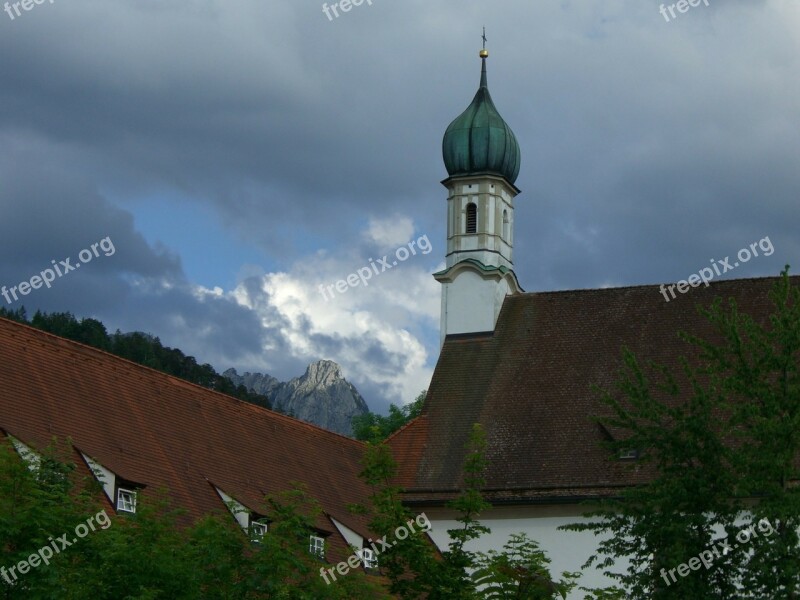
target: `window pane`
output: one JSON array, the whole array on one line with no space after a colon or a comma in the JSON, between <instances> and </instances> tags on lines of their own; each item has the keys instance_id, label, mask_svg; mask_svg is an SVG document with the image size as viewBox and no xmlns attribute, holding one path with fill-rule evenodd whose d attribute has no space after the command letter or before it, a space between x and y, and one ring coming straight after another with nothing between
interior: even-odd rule
<instances>
[{"instance_id":1,"label":"window pane","mask_svg":"<svg viewBox=\"0 0 800 600\"><path fill-rule=\"evenodd\" d=\"M324 538L316 536L310 536L309 552L324 559Z\"/></svg>"},{"instance_id":2,"label":"window pane","mask_svg":"<svg viewBox=\"0 0 800 600\"><path fill-rule=\"evenodd\" d=\"M135 513L136 509L136 492L120 488L118 491L117 502L117 510L128 512Z\"/></svg>"}]
</instances>

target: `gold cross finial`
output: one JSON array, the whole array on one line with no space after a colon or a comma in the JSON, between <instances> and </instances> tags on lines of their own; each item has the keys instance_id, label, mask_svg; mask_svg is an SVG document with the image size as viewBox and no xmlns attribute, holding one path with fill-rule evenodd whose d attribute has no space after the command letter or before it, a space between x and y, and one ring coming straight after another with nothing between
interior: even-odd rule
<instances>
[{"instance_id":1,"label":"gold cross finial","mask_svg":"<svg viewBox=\"0 0 800 600\"><path fill-rule=\"evenodd\" d=\"M487 39L485 33L485 27L483 27L483 35L482 33L483 46L482 50L480 52L480 58L484 58L488 57L488 50L486 50L486 45Z\"/></svg>"}]
</instances>

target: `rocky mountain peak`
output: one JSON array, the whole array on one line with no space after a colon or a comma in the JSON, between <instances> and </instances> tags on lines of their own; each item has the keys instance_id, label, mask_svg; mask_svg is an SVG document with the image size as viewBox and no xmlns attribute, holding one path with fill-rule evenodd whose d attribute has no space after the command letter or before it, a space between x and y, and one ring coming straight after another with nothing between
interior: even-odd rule
<instances>
[{"instance_id":1,"label":"rocky mountain peak","mask_svg":"<svg viewBox=\"0 0 800 600\"><path fill-rule=\"evenodd\" d=\"M328 360L320 360L309 365L304 375L301 379L305 380L316 387L328 387L334 384L339 380L344 380L342 375L340 366L335 362Z\"/></svg>"},{"instance_id":2,"label":"rocky mountain peak","mask_svg":"<svg viewBox=\"0 0 800 600\"><path fill-rule=\"evenodd\" d=\"M303 375L286 382L281 382L272 376L258 373L246 373L240 376L235 369L229 369L222 374L238 385L243 385L250 390L265 395L270 399L273 409L293 416L297 418L345 435L352 435L351 421L353 416L366 414L368 410L367 404L354 386L343 377L340 366L332 360L319 360L309 365Z\"/></svg>"}]
</instances>

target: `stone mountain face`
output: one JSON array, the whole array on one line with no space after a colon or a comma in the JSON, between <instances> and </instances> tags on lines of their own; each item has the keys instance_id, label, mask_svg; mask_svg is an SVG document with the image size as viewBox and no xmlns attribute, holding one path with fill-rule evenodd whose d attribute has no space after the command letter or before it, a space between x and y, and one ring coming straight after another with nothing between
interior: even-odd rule
<instances>
[{"instance_id":1,"label":"stone mountain face","mask_svg":"<svg viewBox=\"0 0 800 600\"><path fill-rule=\"evenodd\" d=\"M281 382L272 376L256 373L246 373L240 376L235 369L229 369L222 374L236 385L243 385L251 391L266 395L271 401L273 409L325 428L348 436L352 435L351 420L353 416L366 414L368 410L367 404L354 386L343 378L338 364L328 360L322 360L309 365L304 375L287 382Z\"/></svg>"},{"instance_id":2,"label":"stone mountain face","mask_svg":"<svg viewBox=\"0 0 800 600\"><path fill-rule=\"evenodd\" d=\"M240 376L235 369L232 368L225 371L222 375L229 379L236 385L243 385L250 391L267 396L271 401L275 391L282 383L272 376L259 373L251 373L247 372Z\"/></svg>"}]
</instances>

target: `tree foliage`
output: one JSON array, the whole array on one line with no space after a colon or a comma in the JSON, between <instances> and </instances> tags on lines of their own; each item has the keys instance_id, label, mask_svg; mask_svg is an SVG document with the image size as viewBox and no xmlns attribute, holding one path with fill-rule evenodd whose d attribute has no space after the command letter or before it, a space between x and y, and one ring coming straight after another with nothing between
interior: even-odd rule
<instances>
[{"instance_id":1,"label":"tree foliage","mask_svg":"<svg viewBox=\"0 0 800 600\"><path fill-rule=\"evenodd\" d=\"M320 509L301 486L265 499L263 513L269 521L269 532L257 543L250 540L227 511L208 516L188 527L181 512L173 507L166 491L139 491L136 513L111 516L107 527L95 529L54 556L47 565L41 564L24 573L8 570L64 534L71 539L76 526L105 509L99 501L104 492L93 478L84 481L76 479L74 466L59 459L49 450L36 468L29 468L7 442L0 443L0 564L9 578L0 577L0 597L10 600L23 599L109 600L121 598L140 600L169 599L185 600L206 599L233 600L267 599L312 600L387 599L385 591L357 570L329 586L321 579L319 569L325 563L308 551L309 535L315 531L314 520Z\"/></svg>"},{"instance_id":2,"label":"tree foliage","mask_svg":"<svg viewBox=\"0 0 800 600\"><path fill-rule=\"evenodd\" d=\"M384 416L369 412L363 415L357 415L353 417L352 424L355 438L362 441L379 442L387 439L390 435L421 414L427 392L423 390L414 401L401 407L391 404L389 408L389 414Z\"/></svg>"},{"instance_id":3,"label":"tree foliage","mask_svg":"<svg viewBox=\"0 0 800 600\"><path fill-rule=\"evenodd\" d=\"M682 358L680 372L650 363L642 365L630 351L623 352L624 368L616 390L600 392L612 416L598 419L611 430L624 432L607 444L613 454L636 448L641 456L634 467L653 474L648 483L625 490L619 498L608 500L588 515L591 521L570 525L568 529L603 534L598 554L589 559L621 584L630 598L637 599L791 598L800 595L800 546L797 533L800 522L800 471L800 381L798 373L800 354L800 291L788 278L788 266L770 292L772 312L767 320L742 313L732 299L700 310L714 328L709 340L682 332L690 358ZM774 528L774 535L749 535L733 541L747 527L765 523ZM691 565L692 558L713 557L685 575L675 572L680 565Z\"/></svg>"},{"instance_id":4,"label":"tree foliage","mask_svg":"<svg viewBox=\"0 0 800 600\"><path fill-rule=\"evenodd\" d=\"M397 466L387 445L382 443L368 443L362 476L372 487L372 530L393 544L378 557L382 571L389 580L389 591L404 600L426 599L431 600L475 600L485 598L555 599L564 597L573 586L574 574L564 573L561 582L551 578L544 553L531 541L521 536L514 538L502 552L479 553L467 549L468 543L490 533L490 529L480 523L479 516L490 507L479 491L484 485L485 456L486 440L482 428L475 424L467 446L468 451L464 466L464 484L460 495L447 506L457 512L458 527L447 531L452 541L446 550L438 552L423 530L418 530L404 539L397 538L398 530L405 527L415 516L402 502L400 488L396 486Z\"/></svg>"},{"instance_id":5,"label":"tree foliage","mask_svg":"<svg viewBox=\"0 0 800 600\"><path fill-rule=\"evenodd\" d=\"M522 600L550 600L554 598L565 598L575 586L574 580L579 576L574 573L563 573L563 581L557 582L552 580L549 570L550 561L536 542L532 540L525 533L511 534L509 541L503 547L502 552L492 550L487 553L480 553L476 558L475 569L470 576L485 600L502 600L512 598Z\"/></svg>"}]
</instances>

